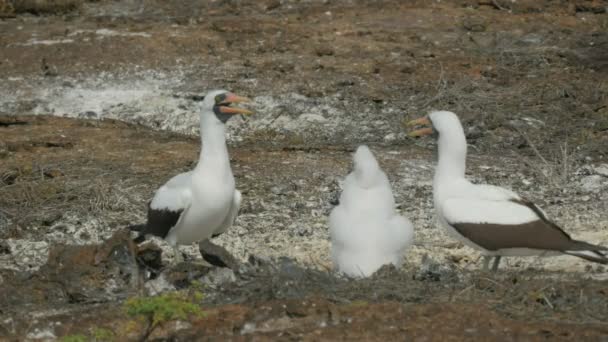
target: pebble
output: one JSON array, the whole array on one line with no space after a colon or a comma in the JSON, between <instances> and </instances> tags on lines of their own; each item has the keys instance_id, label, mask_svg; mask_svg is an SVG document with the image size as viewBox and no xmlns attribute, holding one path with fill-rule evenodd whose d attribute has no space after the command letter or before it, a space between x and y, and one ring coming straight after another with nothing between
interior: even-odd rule
<instances>
[{"instance_id":1,"label":"pebble","mask_svg":"<svg viewBox=\"0 0 608 342\"><path fill-rule=\"evenodd\" d=\"M395 133L390 133L386 135L383 139L387 142L391 142L395 141L397 137Z\"/></svg>"},{"instance_id":2,"label":"pebble","mask_svg":"<svg viewBox=\"0 0 608 342\"><path fill-rule=\"evenodd\" d=\"M581 187L584 191L596 193L600 191L603 186L602 181L603 176L597 175L592 175L584 177L581 181Z\"/></svg>"},{"instance_id":3,"label":"pebble","mask_svg":"<svg viewBox=\"0 0 608 342\"><path fill-rule=\"evenodd\" d=\"M327 120L326 118L320 115L316 114L303 114L299 116L299 120L308 122L313 123L318 122L316 123L322 122L326 122Z\"/></svg>"},{"instance_id":4,"label":"pebble","mask_svg":"<svg viewBox=\"0 0 608 342\"><path fill-rule=\"evenodd\" d=\"M464 19L462 24L464 28L468 31L475 32L482 32L486 30L487 25L484 19L480 17L469 17Z\"/></svg>"},{"instance_id":5,"label":"pebble","mask_svg":"<svg viewBox=\"0 0 608 342\"><path fill-rule=\"evenodd\" d=\"M603 177L608 177L608 164L603 164L594 168L594 172L598 175L605 176Z\"/></svg>"},{"instance_id":6,"label":"pebble","mask_svg":"<svg viewBox=\"0 0 608 342\"><path fill-rule=\"evenodd\" d=\"M236 277L234 273L231 269L227 268L215 268L207 274L202 280L202 283L214 287L218 287L236 281Z\"/></svg>"}]
</instances>

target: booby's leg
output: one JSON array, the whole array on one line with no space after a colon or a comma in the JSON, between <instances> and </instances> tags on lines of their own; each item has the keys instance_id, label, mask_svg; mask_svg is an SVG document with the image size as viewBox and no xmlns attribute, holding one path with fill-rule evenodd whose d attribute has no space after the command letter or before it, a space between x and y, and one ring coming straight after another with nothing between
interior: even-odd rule
<instances>
[{"instance_id":1,"label":"booby's leg","mask_svg":"<svg viewBox=\"0 0 608 342\"><path fill-rule=\"evenodd\" d=\"M492 269L493 272L497 272L498 268L501 258L501 256L495 256L493 264Z\"/></svg>"},{"instance_id":2,"label":"booby's leg","mask_svg":"<svg viewBox=\"0 0 608 342\"><path fill-rule=\"evenodd\" d=\"M483 271L489 271L489 263L492 257L493 256L485 256L484 254L483 259Z\"/></svg>"}]
</instances>

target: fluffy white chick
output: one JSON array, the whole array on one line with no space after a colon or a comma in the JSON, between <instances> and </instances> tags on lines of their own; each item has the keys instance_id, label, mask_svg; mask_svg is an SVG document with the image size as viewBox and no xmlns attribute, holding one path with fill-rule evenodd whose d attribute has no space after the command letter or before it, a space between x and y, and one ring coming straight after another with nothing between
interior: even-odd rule
<instances>
[{"instance_id":1,"label":"fluffy white chick","mask_svg":"<svg viewBox=\"0 0 608 342\"><path fill-rule=\"evenodd\" d=\"M403 253L411 246L413 239L413 227L410 221L406 218L397 214L395 210L395 203L389 181L386 175L381 169L374 156L367 146L361 145L354 154L354 170L345 178L339 204L332 211L329 219L332 248L332 258L334 266L338 271L353 277L366 277L371 275L383 265L391 263L398 267L402 264Z\"/></svg>"}]
</instances>

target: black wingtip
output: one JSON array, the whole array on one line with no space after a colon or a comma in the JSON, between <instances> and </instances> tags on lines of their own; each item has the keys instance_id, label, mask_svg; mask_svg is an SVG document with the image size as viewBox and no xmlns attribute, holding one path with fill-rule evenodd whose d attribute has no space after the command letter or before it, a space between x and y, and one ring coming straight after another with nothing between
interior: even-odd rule
<instances>
[{"instance_id":1,"label":"black wingtip","mask_svg":"<svg viewBox=\"0 0 608 342\"><path fill-rule=\"evenodd\" d=\"M566 254L576 256L584 259L589 261L605 265L608 264L608 256L607 256L603 253L599 251L591 250L593 251L570 251L566 252Z\"/></svg>"},{"instance_id":2,"label":"black wingtip","mask_svg":"<svg viewBox=\"0 0 608 342\"><path fill-rule=\"evenodd\" d=\"M606 257L606 253L608 252L608 247L606 247L599 245L592 244L584 241L578 240L572 240L573 244L573 246L569 247L568 248L575 251L589 251L598 254L603 257Z\"/></svg>"}]
</instances>

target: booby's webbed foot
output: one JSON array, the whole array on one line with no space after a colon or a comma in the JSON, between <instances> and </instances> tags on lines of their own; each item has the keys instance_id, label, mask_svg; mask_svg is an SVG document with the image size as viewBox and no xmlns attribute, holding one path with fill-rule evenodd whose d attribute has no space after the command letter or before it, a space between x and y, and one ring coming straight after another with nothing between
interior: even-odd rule
<instances>
[{"instance_id":1,"label":"booby's webbed foot","mask_svg":"<svg viewBox=\"0 0 608 342\"><path fill-rule=\"evenodd\" d=\"M495 255L493 264L492 269L493 272L497 272L498 268L501 258L501 256L496 256Z\"/></svg>"}]
</instances>

